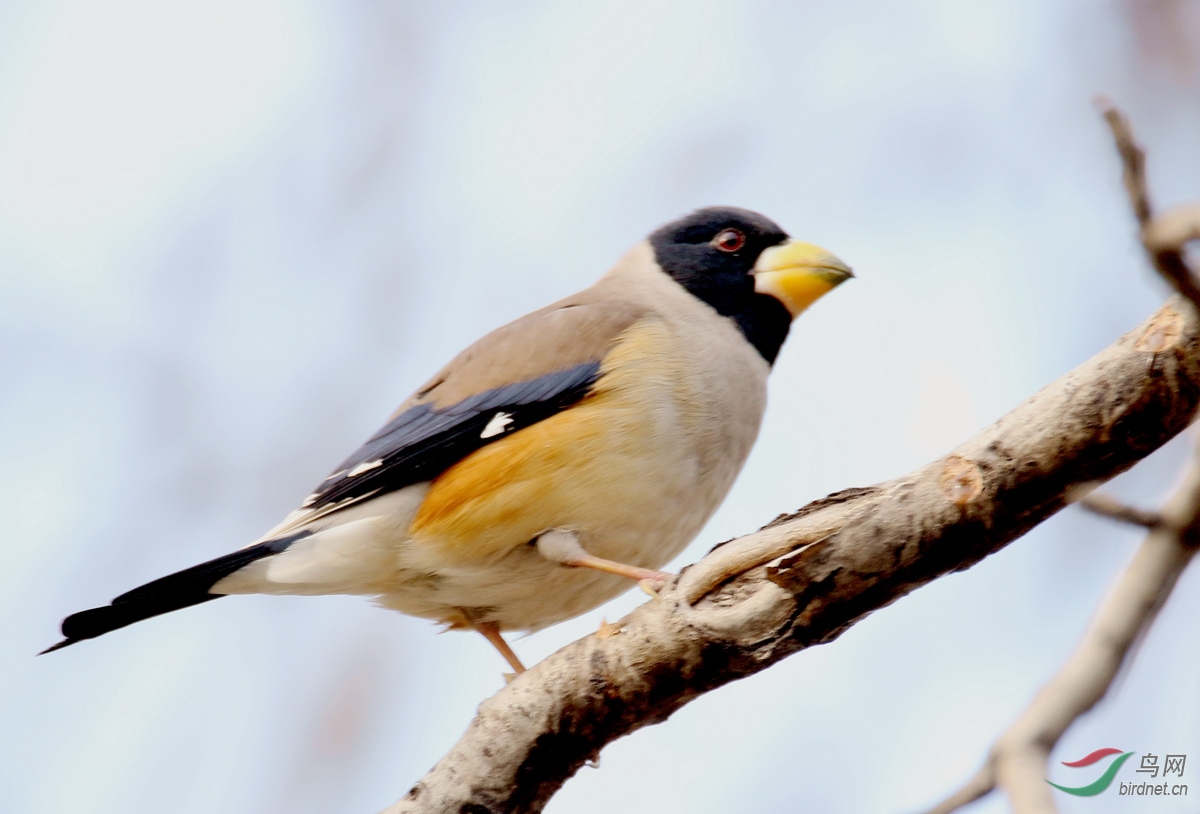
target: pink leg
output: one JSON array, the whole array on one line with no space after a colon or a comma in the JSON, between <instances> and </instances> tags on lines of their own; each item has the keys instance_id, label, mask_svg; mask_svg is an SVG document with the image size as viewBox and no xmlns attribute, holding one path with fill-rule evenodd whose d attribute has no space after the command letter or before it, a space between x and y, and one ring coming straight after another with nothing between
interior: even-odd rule
<instances>
[{"instance_id":1,"label":"pink leg","mask_svg":"<svg viewBox=\"0 0 1200 814\"><path fill-rule=\"evenodd\" d=\"M500 653L517 674L523 673L526 669L517 656L500 633L498 626L495 622L476 622L472 621L471 626L488 640Z\"/></svg>"},{"instance_id":2,"label":"pink leg","mask_svg":"<svg viewBox=\"0 0 1200 814\"><path fill-rule=\"evenodd\" d=\"M550 560L566 566L588 568L634 580L649 594L656 597L673 575L666 572L653 570L625 564L591 555L581 546L573 533L554 530L540 536L537 541L537 547L540 554Z\"/></svg>"}]
</instances>

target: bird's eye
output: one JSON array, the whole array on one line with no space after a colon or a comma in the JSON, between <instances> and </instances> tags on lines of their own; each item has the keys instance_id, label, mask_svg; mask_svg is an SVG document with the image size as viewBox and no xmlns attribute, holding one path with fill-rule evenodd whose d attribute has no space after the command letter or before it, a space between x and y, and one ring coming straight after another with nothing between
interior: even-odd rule
<instances>
[{"instance_id":1,"label":"bird's eye","mask_svg":"<svg viewBox=\"0 0 1200 814\"><path fill-rule=\"evenodd\" d=\"M729 228L721 231L712 239L711 244L719 250L730 253L735 252L744 246L746 240L744 234L736 229Z\"/></svg>"}]
</instances>

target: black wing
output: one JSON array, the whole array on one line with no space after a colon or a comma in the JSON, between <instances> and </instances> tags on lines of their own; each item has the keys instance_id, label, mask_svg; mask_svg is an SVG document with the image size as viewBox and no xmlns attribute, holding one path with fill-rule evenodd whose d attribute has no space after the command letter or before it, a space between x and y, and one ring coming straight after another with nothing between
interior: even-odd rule
<instances>
[{"instance_id":1,"label":"black wing","mask_svg":"<svg viewBox=\"0 0 1200 814\"><path fill-rule=\"evenodd\" d=\"M600 361L583 364L525 381L487 390L448 407L437 408L429 404L417 404L394 418L337 468L303 504L304 508L316 510L340 502L392 491L433 478L471 453L511 433L545 419L580 401L600 377Z\"/></svg>"}]
</instances>

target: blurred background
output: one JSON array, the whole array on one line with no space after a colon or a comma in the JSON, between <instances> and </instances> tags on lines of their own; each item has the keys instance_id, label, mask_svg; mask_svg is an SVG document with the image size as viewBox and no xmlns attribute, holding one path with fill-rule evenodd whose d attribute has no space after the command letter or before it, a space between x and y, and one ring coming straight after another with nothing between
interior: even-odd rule
<instances>
[{"instance_id":1,"label":"blurred background","mask_svg":"<svg viewBox=\"0 0 1200 814\"><path fill-rule=\"evenodd\" d=\"M1165 296L1140 256L1108 133L1090 100L1106 92L1133 117L1160 206L1200 195L1200 4L1190 0L821 2L440 3L295 0L8 0L0 5L0 720L0 809L9 812L373 812L399 798L456 740L481 700L501 687L502 661L482 639L376 609L364 598L230 598L153 620L40 659L64 615L248 542L283 516L433 370L479 334L588 284L654 226L704 204L750 206L851 263L859 277L803 316L780 357L760 442L724 508L673 568L826 492L894 477L941 454L1140 322ZM694 702L669 721L611 745L551 802L550 812L914 812L953 790L1067 654L1140 535L1071 508L971 571L942 579L855 626L838 640ZM1068 733L1053 759L1074 760L1099 747L1187 755L1191 797L1140 802L1115 795L1059 799L1063 812L1195 811L1200 790L1200 572L1188 572L1112 696ZM1178 440L1110 487L1124 498L1152 507L1171 489L1187 450ZM645 600L636 590L582 618L514 642L529 664ZM996 798L972 810L1004 811Z\"/></svg>"}]
</instances>

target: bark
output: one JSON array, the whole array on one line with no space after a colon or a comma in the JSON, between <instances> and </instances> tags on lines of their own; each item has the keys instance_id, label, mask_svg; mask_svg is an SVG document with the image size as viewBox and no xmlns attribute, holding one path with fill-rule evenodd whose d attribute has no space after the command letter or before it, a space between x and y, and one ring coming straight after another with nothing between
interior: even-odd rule
<instances>
[{"instance_id":1,"label":"bark","mask_svg":"<svg viewBox=\"0 0 1200 814\"><path fill-rule=\"evenodd\" d=\"M1120 474L1180 432L1191 422L1200 400L1200 324L1189 302L1175 296L1148 320L1089 361L1054 382L954 451L907 475L879 485L839 492L776 520L758 532L719 546L661 593L617 623L561 649L484 702L458 744L388 812L538 812L562 784L606 744L641 727L660 722L699 695L763 669L808 646L832 640L858 620L939 576L974 565L1052 515L1088 486Z\"/></svg>"}]
</instances>

